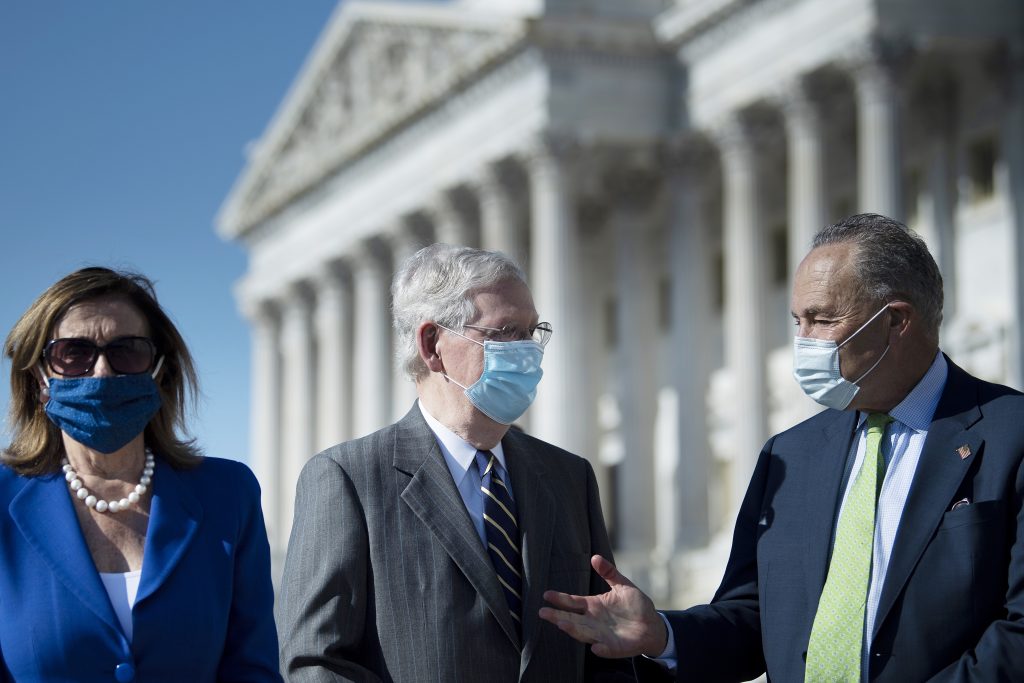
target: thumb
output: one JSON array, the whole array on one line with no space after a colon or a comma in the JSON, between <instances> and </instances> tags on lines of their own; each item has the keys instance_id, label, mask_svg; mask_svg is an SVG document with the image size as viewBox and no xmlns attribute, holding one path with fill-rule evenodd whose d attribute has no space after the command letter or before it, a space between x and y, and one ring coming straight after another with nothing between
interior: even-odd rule
<instances>
[{"instance_id":1,"label":"thumb","mask_svg":"<svg viewBox=\"0 0 1024 683\"><path fill-rule=\"evenodd\" d=\"M594 555L591 559L591 565L598 575L608 583L610 587L621 586L627 586L631 587L634 585L627 577L620 573L612 563L601 555Z\"/></svg>"}]
</instances>

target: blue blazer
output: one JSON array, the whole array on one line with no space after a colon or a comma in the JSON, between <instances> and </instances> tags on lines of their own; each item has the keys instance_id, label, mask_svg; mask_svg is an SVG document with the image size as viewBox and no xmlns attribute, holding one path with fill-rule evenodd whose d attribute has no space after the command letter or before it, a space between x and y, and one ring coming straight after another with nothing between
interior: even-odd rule
<instances>
[{"instance_id":1,"label":"blue blazer","mask_svg":"<svg viewBox=\"0 0 1024 683\"><path fill-rule=\"evenodd\" d=\"M247 466L231 461L206 457L195 469L176 471L158 456L140 584L132 612L134 636L131 644L124 636L80 530L64 478L59 475L27 478L1 465L0 469L0 528L0 681L57 682L143 681L147 682L280 681L268 544L261 510L259 485Z\"/></svg>"},{"instance_id":2,"label":"blue blazer","mask_svg":"<svg viewBox=\"0 0 1024 683\"><path fill-rule=\"evenodd\" d=\"M976 379L950 362L948 379L928 433L900 522L881 595L869 658L868 679L873 682L968 681L1024 681L1024 397L1016 391ZM770 681L803 681L807 643L826 575L845 464L854 433L856 412L828 410L769 440L762 451L737 520L730 559L722 583L712 603L667 615L674 631L679 658L678 680L735 681L752 679L767 670ZM953 507L966 497L970 504Z\"/></svg>"}]
</instances>

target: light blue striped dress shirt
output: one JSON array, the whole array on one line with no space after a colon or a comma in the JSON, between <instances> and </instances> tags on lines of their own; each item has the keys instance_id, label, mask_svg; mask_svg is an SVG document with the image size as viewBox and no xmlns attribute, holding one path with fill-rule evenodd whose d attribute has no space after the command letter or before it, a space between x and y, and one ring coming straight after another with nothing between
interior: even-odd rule
<instances>
[{"instance_id":1,"label":"light blue striped dress shirt","mask_svg":"<svg viewBox=\"0 0 1024 683\"><path fill-rule=\"evenodd\" d=\"M475 462L477 449L429 414L418 400L419 408L425 420L435 436L464 504L484 547L487 546L483 514L484 501L480 491L481 485L481 476ZM500 441L491 451L497 458L504 472L508 471ZM515 500L511 487L510 477L506 476L504 481L511 497Z\"/></svg>"},{"instance_id":2,"label":"light blue striped dress shirt","mask_svg":"<svg viewBox=\"0 0 1024 683\"><path fill-rule=\"evenodd\" d=\"M889 561L907 497L917 468L929 428L948 376L948 366L942 353L938 352L927 372L904 399L888 413L894 420L888 427L882 445L882 454L888 464L880 492L876 520L871 577L866 608L866 624L861 678L866 682L871 639L866 634L873 634L875 619ZM851 474L858 472L864 460L867 432L866 423L867 413L860 412L853 445L847 458L842 506L856 477ZM678 663L672 629L662 614L670 637L665 651L655 660L674 671Z\"/></svg>"},{"instance_id":3,"label":"light blue striped dress shirt","mask_svg":"<svg viewBox=\"0 0 1024 683\"><path fill-rule=\"evenodd\" d=\"M888 426L882 444L882 452L887 464L885 476L880 490L876 517L871 576L866 607L865 633L861 679L866 681L871 640L873 636L877 610L895 540L906 502L918 465L929 428L947 379L948 367L943 355L939 352L925 375L904 399L888 413L895 420ZM860 412L851 452L847 459L843 505L864 459L867 432L866 423L867 413Z\"/></svg>"}]
</instances>

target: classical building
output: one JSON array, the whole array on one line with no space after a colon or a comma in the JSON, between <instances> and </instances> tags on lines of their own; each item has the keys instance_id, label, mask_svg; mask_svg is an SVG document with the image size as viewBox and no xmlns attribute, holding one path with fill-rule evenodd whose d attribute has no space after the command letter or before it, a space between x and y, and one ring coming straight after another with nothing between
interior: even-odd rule
<instances>
[{"instance_id":1,"label":"classical building","mask_svg":"<svg viewBox=\"0 0 1024 683\"><path fill-rule=\"evenodd\" d=\"M252 326L252 463L259 477L276 560L283 554L291 522L295 480L306 459L329 444L369 433L407 412L415 389L392 363L388 287L395 266L423 244L439 241L503 250L527 267L540 316L554 325L538 399L522 423L528 431L594 461L620 565L663 604L684 605L709 598L724 566L735 511L765 437L814 411L792 380L788 281L816 229L850 213L872 211L900 217L927 238L944 272L947 302L942 345L958 362L980 376L1021 386L1024 369L1024 5L1016 0L466 0L447 3L350 1L339 6L223 207L218 230L249 250L249 266L236 295Z\"/></svg>"}]
</instances>

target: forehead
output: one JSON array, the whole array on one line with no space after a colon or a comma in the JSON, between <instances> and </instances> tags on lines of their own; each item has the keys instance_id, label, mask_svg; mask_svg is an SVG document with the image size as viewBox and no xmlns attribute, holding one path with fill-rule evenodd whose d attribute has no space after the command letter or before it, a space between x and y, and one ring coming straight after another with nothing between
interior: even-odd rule
<instances>
[{"instance_id":1,"label":"forehead","mask_svg":"<svg viewBox=\"0 0 1024 683\"><path fill-rule=\"evenodd\" d=\"M854 270L857 246L851 243L841 243L821 246L811 251L800 264L795 275L792 302L793 313L799 315L808 311L835 311L850 306L857 296L857 282Z\"/></svg>"},{"instance_id":2,"label":"forehead","mask_svg":"<svg viewBox=\"0 0 1024 683\"><path fill-rule=\"evenodd\" d=\"M141 311L126 299L119 297L101 297L82 301L71 306L58 320L55 326L53 337L84 337L99 341L103 341L125 336L148 336L148 325Z\"/></svg>"},{"instance_id":3,"label":"forehead","mask_svg":"<svg viewBox=\"0 0 1024 683\"><path fill-rule=\"evenodd\" d=\"M514 279L504 281L478 291L473 297L473 302L477 311L477 315L474 322L482 324L517 322L523 321L527 324L531 324L538 317L530 290L523 282Z\"/></svg>"}]
</instances>

